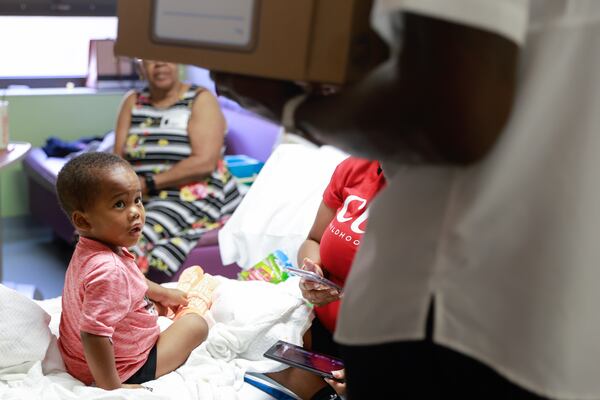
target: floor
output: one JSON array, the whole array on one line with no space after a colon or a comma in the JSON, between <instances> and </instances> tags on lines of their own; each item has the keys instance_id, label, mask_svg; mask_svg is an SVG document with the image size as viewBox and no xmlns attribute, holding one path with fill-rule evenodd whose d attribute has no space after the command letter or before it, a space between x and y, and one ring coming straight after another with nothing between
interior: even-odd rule
<instances>
[{"instance_id":1,"label":"floor","mask_svg":"<svg viewBox=\"0 0 600 400\"><path fill-rule=\"evenodd\" d=\"M46 299L61 295L63 286L65 272L73 249L62 241L54 237L50 228L44 227L32 217L13 217L3 219L4 238L2 255L3 259L3 280L20 284L28 284L36 287L36 298L40 297Z\"/></svg>"}]
</instances>

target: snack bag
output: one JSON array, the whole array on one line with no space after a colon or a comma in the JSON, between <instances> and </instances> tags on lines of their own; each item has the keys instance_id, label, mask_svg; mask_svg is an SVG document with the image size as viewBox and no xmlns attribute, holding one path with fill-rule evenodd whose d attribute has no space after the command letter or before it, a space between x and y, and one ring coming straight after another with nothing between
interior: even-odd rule
<instances>
[{"instance_id":1,"label":"snack bag","mask_svg":"<svg viewBox=\"0 0 600 400\"><path fill-rule=\"evenodd\" d=\"M246 281L249 280L260 280L273 283L279 283L285 281L289 275L284 269L292 265L287 255L282 250L276 250L259 262L247 270L243 271L238 274L238 280Z\"/></svg>"}]
</instances>

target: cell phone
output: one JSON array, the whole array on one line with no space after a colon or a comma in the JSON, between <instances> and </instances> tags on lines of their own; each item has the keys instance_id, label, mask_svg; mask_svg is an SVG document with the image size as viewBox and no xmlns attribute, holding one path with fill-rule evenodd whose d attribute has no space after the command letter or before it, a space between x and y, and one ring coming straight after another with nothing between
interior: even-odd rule
<instances>
[{"instance_id":1,"label":"cell phone","mask_svg":"<svg viewBox=\"0 0 600 400\"><path fill-rule=\"evenodd\" d=\"M336 289L340 293L342 292L343 288L339 285L328 279L321 276L314 272L301 269L293 267L286 267L286 271L292 274L313 282L314 282Z\"/></svg>"},{"instance_id":2,"label":"cell phone","mask_svg":"<svg viewBox=\"0 0 600 400\"><path fill-rule=\"evenodd\" d=\"M339 382L344 382L344 380L333 377L332 371L344 369L344 365L342 360L321 353L313 352L296 345L280 340L264 353L264 357L278 361L288 365L300 368L316 374L322 377L335 380Z\"/></svg>"}]
</instances>

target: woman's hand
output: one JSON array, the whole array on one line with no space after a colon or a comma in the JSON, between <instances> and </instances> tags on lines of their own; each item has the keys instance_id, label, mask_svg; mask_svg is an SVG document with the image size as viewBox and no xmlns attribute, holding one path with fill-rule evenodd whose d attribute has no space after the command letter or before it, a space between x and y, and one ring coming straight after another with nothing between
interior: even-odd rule
<instances>
[{"instance_id":1,"label":"woman's hand","mask_svg":"<svg viewBox=\"0 0 600 400\"><path fill-rule=\"evenodd\" d=\"M299 284L304 299L317 306L323 306L340 299L340 294L336 289L302 278ZM304 258L301 269L313 272L322 277L324 276L321 267L308 258Z\"/></svg>"},{"instance_id":2,"label":"woman's hand","mask_svg":"<svg viewBox=\"0 0 600 400\"><path fill-rule=\"evenodd\" d=\"M332 375L338 380L328 379L326 377L325 381L335 390L337 394L341 396L345 396L346 394L345 371L344 369L336 371L332 371ZM340 382L339 380L343 380L345 382Z\"/></svg>"}]
</instances>

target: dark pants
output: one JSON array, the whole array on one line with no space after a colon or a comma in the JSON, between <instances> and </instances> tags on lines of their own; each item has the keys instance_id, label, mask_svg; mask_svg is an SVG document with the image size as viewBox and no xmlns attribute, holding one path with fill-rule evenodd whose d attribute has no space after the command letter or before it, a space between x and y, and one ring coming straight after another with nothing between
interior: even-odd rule
<instances>
[{"instance_id":1,"label":"dark pants","mask_svg":"<svg viewBox=\"0 0 600 400\"><path fill-rule=\"evenodd\" d=\"M311 350L320 353L326 354L335 357L340 358L340 353L338 344L334 342L332 333L328 331L318 318L315 317L312 322L311 329L312 343Z\"/></svg>"},{"instance_id":2,"label":"dark pants","mask_svg":"<svg viewBox=\"0 0 600 400\"><path fill-rule=\"evenodd\" d=\"M339 346L346 369L348 400L367 399L415 399L434 400L441 399L512 400L540 400L544 399L515 385L485 365L469 357L439 345L434 344L431 339L433 310L429 310L426 339L421 341L407 341L368 346Z\"/></svg>"}]
</instances>

